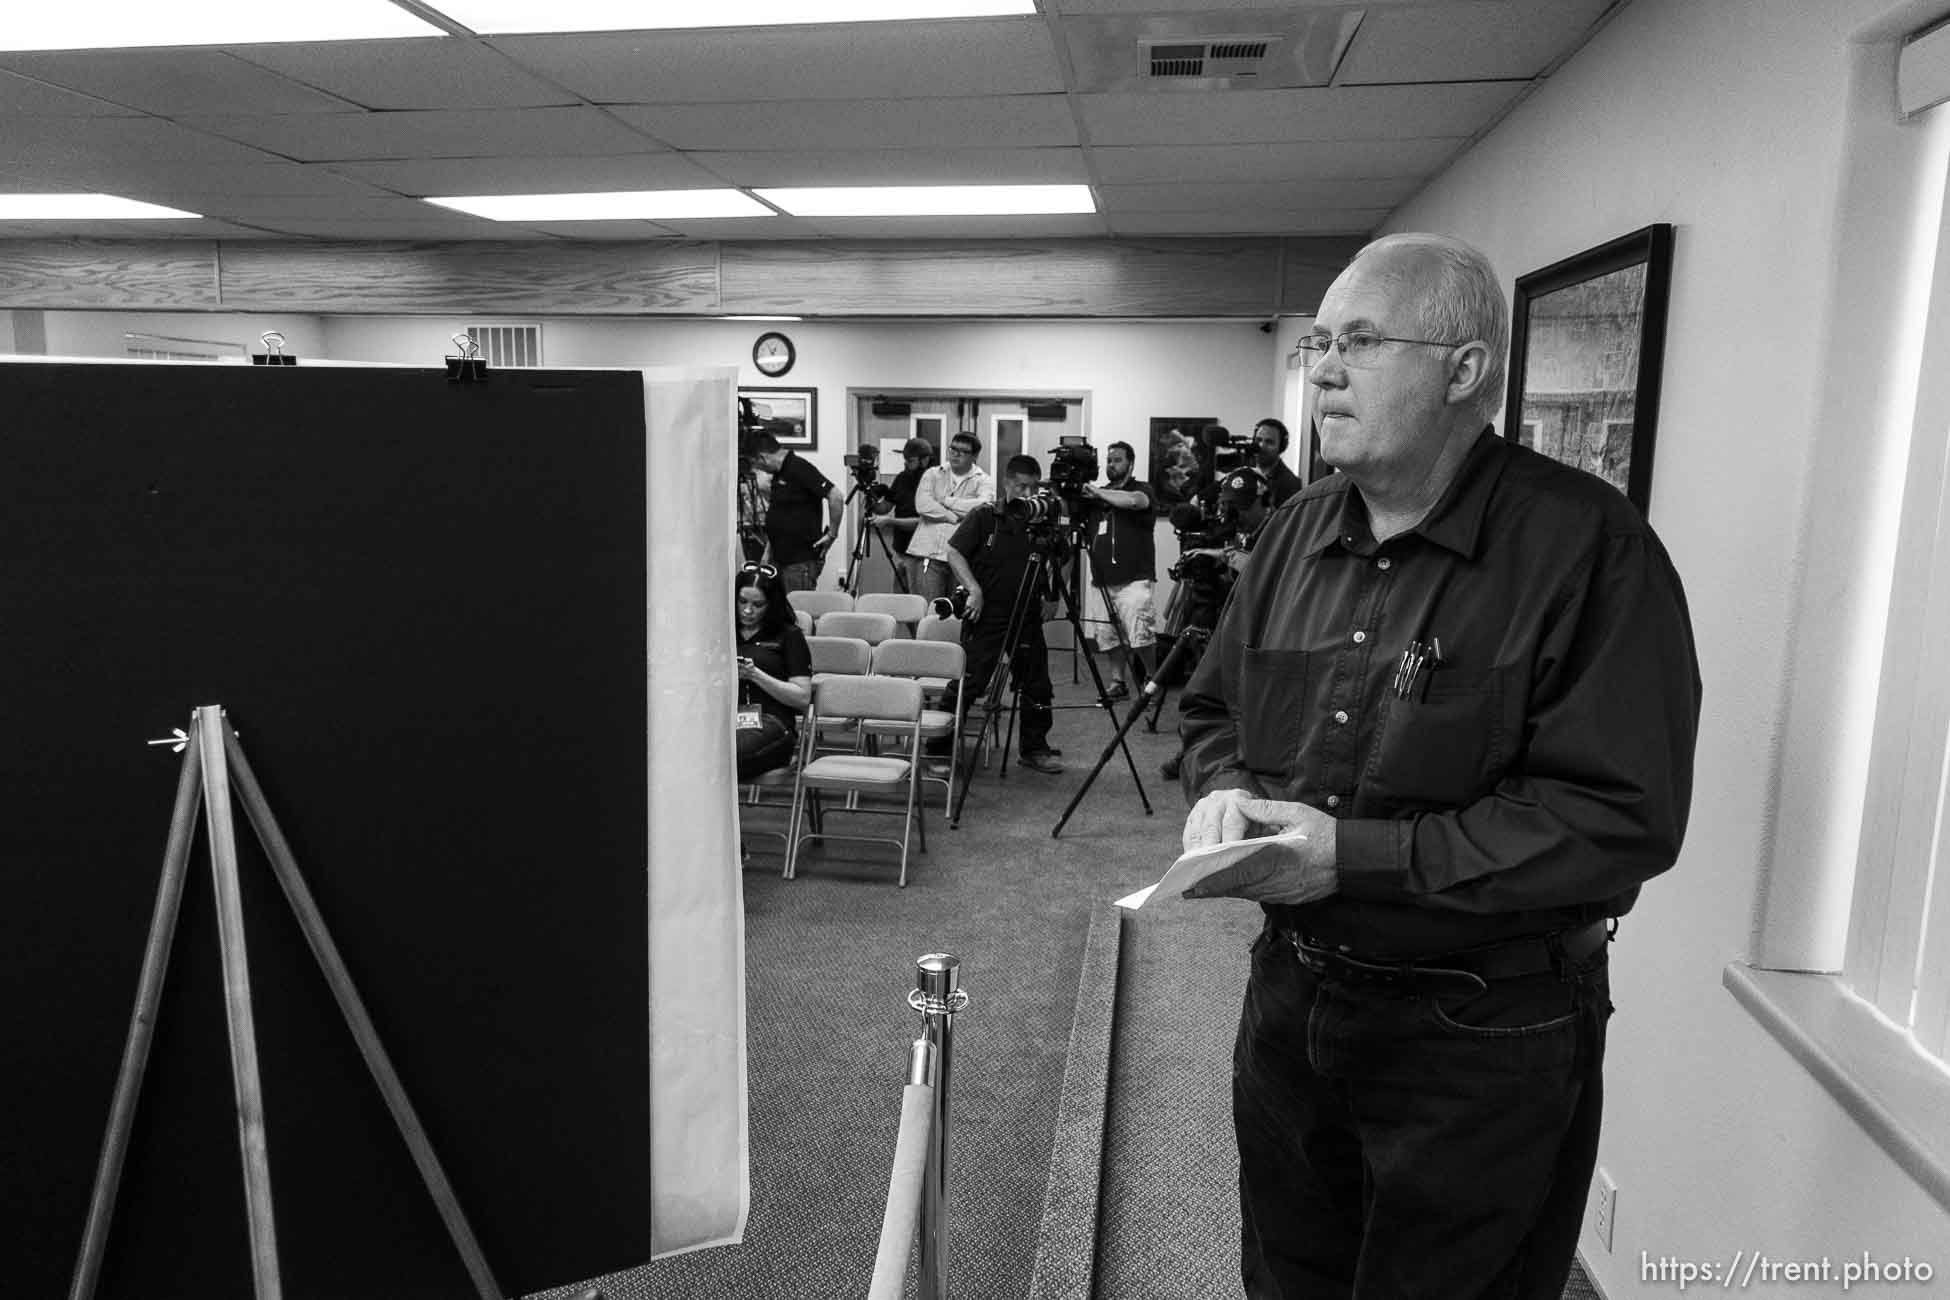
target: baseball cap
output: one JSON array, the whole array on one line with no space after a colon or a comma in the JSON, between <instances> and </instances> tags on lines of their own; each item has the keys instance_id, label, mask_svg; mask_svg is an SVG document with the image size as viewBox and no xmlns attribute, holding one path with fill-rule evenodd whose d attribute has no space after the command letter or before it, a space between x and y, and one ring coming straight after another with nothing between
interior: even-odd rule
<instances>
[{"instance_id":1,"label":"baseball cap","mask_svg":"<svg viewBox=\"0 0 1950 1300\"><path fill-rule=\"evenodd\" d=\"M1220 484L1219 496L1221 501L1231 504L1247 504L1258 496L1262 483L1261 476L1252 469L1243 468L1229 472Z\"/></svg>"}]
</instances>

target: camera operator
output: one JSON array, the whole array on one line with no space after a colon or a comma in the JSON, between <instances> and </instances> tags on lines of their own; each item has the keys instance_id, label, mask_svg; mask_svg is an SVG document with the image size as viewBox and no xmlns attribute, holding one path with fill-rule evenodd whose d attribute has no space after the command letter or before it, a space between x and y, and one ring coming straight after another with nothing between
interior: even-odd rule
<instances>
[{"instance_id":1,"label":"camera operator","mask_svg":"<svg viewBox=\"0 0 1950 1300\"><path fill-rule=\"evenodd\" d=\"M1269 506L1276 507L1303 489L1303 484L1299 477L1281 458L1290 442L1290 434L1282 420L1270 417L1258 421L1253 430L1254 467L1265 483L1269 494Z\"/></svg>"},{"instance_id":2,"label":"camera operator","mask_svg":"<svg viewBox=\"0 0 1950 1300\"><path fill-rule=\"evenodd\" d=\"M1053 695L1043 623L1057 612L1050 590L1021 591L1033 557L1059 546L1052 513L1061 508L1047 496L1037 497L1042 468L1034 457L1019 454L1007 461L1000 505L985 501L954 530L947 552L947 564L967 593L962 639L967 655L967 671L959 690L986 690L1003 651L1019 592L1024 603L1011 668L1012 679L1021 691L1019 750L1021 766L1050 775L1064 770L1059 751L1049 747ZM943 706L951 712L955 706L951 698ZM1031 580L1041 582L1049 569Z\"/></svg>"},{"instance_id":3,"label":"camera operator","mask_svg":"<svg viewBox=\"0 0 1950 1300\"><path fill-rule=\"evenodd\" d=\"M975 435L961 431L950 440L946 465L929 469L921 475L916 490L915 507L919 522L908 544L908 556L919 563L910 568L910 590L931 599L946 596L952 583L948 554L951 539L960 524L979 506L995 501L996 488L989 476L974 462L982 447Z\"/></svg>"},{"instance_id":4,"label":"camera operator","mask_svg":"<svg viewBox=\"0 0 1950 1300\"><path fill-rule=\"evenodd\" d=\"M1127 673L1142 673L1130 682L1139 689L1155 670L1155 555L1151 489L1133 476L1135 454L1130 444L1119 441L1108 446L1106 458L1107 487L1085 484L1081 493L1100 507L1090 525L1090 555L1093 586L1103 594L1092 606L1099 621L1094 636L1100 649L1112 659L1115 677L1107 694L1116 699L1128 694L1124 679ZM1137 663L1124 668L1126 644Z\"/></svg>"},{"instance_id":5,"label":"camera operator","mask_svg":"<svg viewBox=\"0 0 1950 1300\"><path fill-rule=\"evenodd\" d=\"M750 444L755 462L772 475L771 495L766 515L769 562L778 569L786 591L815 589L827 550L839 535L844 509L844 497L838 486L790 449L782 448L773 434L759 432L752 435ZM827 525L820 529L820 504L825 500Z\"/></svg>"},{"instance_id":6,"label":"camera operator","mask_svg":"<svg viewBox=\"0 0 1950 1300\"><path fill-rule=\"evenodd\" d=\"M1172 520L1182 541L1190 542L1170 572L1177 581L1165 618L1167 635L1174 639L1190 628L1210 631L1230 594L1234 579L1241 573L1274 504L1270 483L1254 468L1240 468L1226 475L1219 483L1212 517L1187 506L1178 509L1191 511L1183 517L1175 510ZM1178 780L1182 750L1161 764L1160 773L1166 780ZM1187 661L1184 670L1188 675L1193 664Z\"/></svg>"},{"instance_id":7,"label":"camera operator","mask_svg":"<svg viewBox=\"0 0 1950 1300\"><path fill-rule=\"evenodd\" d=\"M920 522L916 507L916 497L920 479L935 463L934 446L924 438L913 437L903 447L904 468L893 480L886 495L876 505L873 521L892 555L905 572L908 592L921 594L919 561L908 553L910 541Z\"/></svg>"}]
</instances>

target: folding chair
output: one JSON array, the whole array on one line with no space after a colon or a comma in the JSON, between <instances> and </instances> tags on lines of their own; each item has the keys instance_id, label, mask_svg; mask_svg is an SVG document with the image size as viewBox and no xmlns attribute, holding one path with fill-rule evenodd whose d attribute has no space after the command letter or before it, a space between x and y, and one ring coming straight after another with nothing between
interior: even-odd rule
<instances>
[{"instance_id":1,"label":"folding chair","mask_svg":"<svg viewBox=\"0 0 1950 1300\"><path fill-rule=\"evenodd\" d=\"M910 593L868 593L855 597L855 612L889 614L896 620L898 636L912 637L919 620L930 613L929 603L925 597Z\"/></svg>"},{"instance_id":2,"label":"folding chair","mask_svg":"<svg viewBox=\"0 0 1950 1300\"><path fill-rule=\"evenodd\" d=\"M815 622L824 614L839 611L851 611L854 607L854 599L851 594L841 591L807 590L796 590L786 593L789 604L796 610L802 610L813 617Z\"/></svg>"},{"instance_id":3,"label":"folding chair","mask_svg":"<svg viewBox=\"0 0 1950 1300\"><path fill-rule=\"evenodd\" d=\"M938 699L950 682L958 682L965 671L965 651L959 643L899 639L883 642L874 649L873 670L875 674L913 679L920 683L925 701L918 732L922 740L945 737L954 739L947 778L923 774L922 781L939 782L945 786L944 813L951 812L955 782L960 772L961 736L965 693L958 689L955 709L925 708L928 698ZM862 726L867 735L890 734L896 730L893 724L867 723Z\"/></svg>"},{"instance_id":4,"label":"folding chair","mask_svg":"<svg viewBox=\"0 0 1950 1300\"><path fill-rule=\"evenodd\" d=\"M794 878L799 851L805 840L818 839L888 843L901 849L899 887L905 887L910 833L918 829L919 848L926 853L925 805L918 797L918 752L923 693L917 680L870 675L862 677L835 677L815 686L811 708L816 714L853 719L861 723L899 723L906 729L907 757L885 756L861 753L812 755L809 725L802 743L802 760L795 774L793 807L783 877ZM897 795L903 798L901 836L897 839L885 836L837 835L823 830L824 818L831 812L878 814L893 810L859 807L859 796L865 794ZM824 809L820 799L822 793L844 793L848 798L843 808Z\"/></svg>"},{"instance_id":5,"label":"folding chair","mask_svg":"<svg viewBox=\"0 0 1950 1300\"><path fill-rule=\"evenodd\" d=\"M837 636L858 637L873 646L896 635L896 622L892 615L881 613L862 613L855 611L837 611L818 616L816 620L816 633L821 636Z\"/></svg>"},{"instance_id":6,"label":"folding chair","mask_svg":"<svg viewBox=\"0 0 1950 1300\"><path fill-rule=\"evenodd\" d=\"M815 685L834 676L864 676L871 671L872 646L858 637L813 635L806 638L811 654L812 679ZM852 720L818 716L812 723L818 743L816 748L831 750L858 748L859 730Z\"/></svg>"},{"instance_id":7,"label":"folding chair","mask_svg":"<svg viewBox=\"0 0 1950 1300\"><path fill-rule=\"evenodd\" d=\"M954 617L941 617L929 612L919 620L915 629L915 639L961 642L962 620Z\"/></svg>"},{"instance_id":8,"label":"folding chair","mask_svg":"<svg viewBox=\"0 0 1950 1300\"><path fill-rule=\"evenodd\" d=\"M791 843L786 830L746 829L742 808L772 808L786 813L789 825L791 802L789 796L779 803L763 799L763 792L775 789L789 791L793 781L797 755L795 750L795 763L765 772L739 785L740 805L740 831L741 839L748 834L762 835L781 839L782 850Z\"/></svg>"},{"instance_id":9,"label":"folding chair","mask_svg":"<svg viewBox=\"0 0 1950 1300\"><path fill-rule=\"evenodd\" d=\"M814 617L805 610L795 609L793 612L795 620L802 634L809 636L813 634L815 625Z\"/></svg>"}]
</instances>

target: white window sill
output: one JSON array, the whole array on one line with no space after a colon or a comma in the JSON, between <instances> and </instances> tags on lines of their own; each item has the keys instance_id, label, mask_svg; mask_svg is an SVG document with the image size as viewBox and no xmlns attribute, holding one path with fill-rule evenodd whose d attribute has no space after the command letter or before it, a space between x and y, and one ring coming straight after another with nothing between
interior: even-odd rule
<instances>
[{"instance_id":1,"label":"white window sill","mask_svg":"<svg viewBox=\"0 0 1950 1300\"><path fill-rule=\"evenodd\" d=\"M1847 991L1836 976L1763 970L1732 962L1723 971L1723 983L1741 1005L1834 1096L1848 1114L1941 1205L1950 1210L1950 1129L1942 1119L1950 1113L1950 1073L1922 1053L1904 1034Z\"/></svg>"}]
</instances>

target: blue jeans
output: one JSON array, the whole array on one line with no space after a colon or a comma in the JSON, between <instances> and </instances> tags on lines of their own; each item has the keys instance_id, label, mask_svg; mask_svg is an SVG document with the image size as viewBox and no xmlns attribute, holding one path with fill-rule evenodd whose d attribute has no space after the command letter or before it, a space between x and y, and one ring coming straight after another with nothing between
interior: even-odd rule
<instances>
[{"instance_id":1,"label":"blue jeans","mask_svg":"<svg viewBox=\"0 0 1950 1300\"><path fill-rule=\"evenodd\" d=\"M1571 1267L1596 1154L1602 1105L1601 1066L1610 1006L1604 948L1579 967L1487 982L1469 974L1419 979L1407 985L1350 981L1307 968L1288 939L1268 932L1257 941L1235 1050L1234 1116L1241 1161L1242 1271L1248 1300L1558 1300Z\"/></svg>"}]
</instances>

